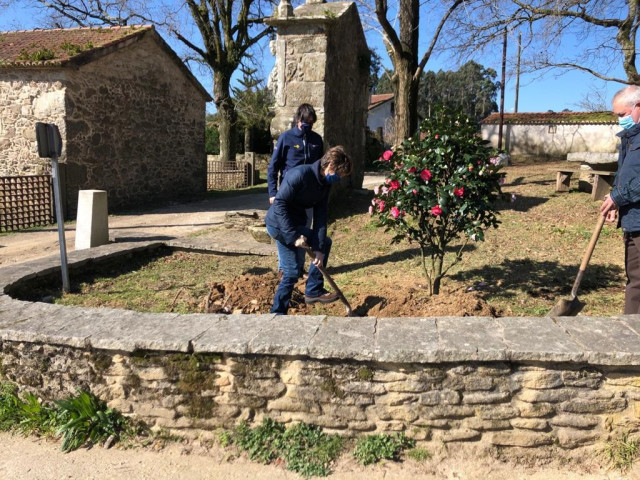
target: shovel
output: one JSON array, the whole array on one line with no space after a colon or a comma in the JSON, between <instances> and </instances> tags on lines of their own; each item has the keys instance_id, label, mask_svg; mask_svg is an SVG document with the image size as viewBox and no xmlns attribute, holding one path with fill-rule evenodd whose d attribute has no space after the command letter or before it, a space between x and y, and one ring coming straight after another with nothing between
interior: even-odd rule
<instances>
[{"instance_id":1,"label":"shovel","mask_svg":"<svg viewBox=\"0 0 640 480\"><path fill-rule=\"evenodd\" d=\"M606 218L600 214L598 222L592 235L591 239L582 259L580 267L572 288L570 299L561 299L547 315L552 317L561 316L575 316L581 311L585 304L579 301L577 296L577 292L594 249Z\"/></svg>"},{"instance_id":2,"label":"shovel","mask_svg":"<svg viewBox=\"0 0 640 480\"><path fill-rule=\"evenodd\" d=\"M348 317L352 316L352 309L349 303L344 296L342 292L333 280L326 270L323 265L319 265L321 266L316 266L333 289L337 294L339 299L346 307L346 316ZM308 255L313 259L315 259L312 248L304 241L304 237L301 236L299 240L296 244L299 248L304 248Z\"/></svg>"}]
</instances>

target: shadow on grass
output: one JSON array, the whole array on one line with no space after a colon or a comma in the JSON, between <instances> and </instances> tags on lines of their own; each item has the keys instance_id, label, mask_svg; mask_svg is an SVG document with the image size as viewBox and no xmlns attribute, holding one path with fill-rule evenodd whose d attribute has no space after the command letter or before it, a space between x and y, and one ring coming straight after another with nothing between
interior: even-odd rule
<instances>
[{"instance_id":1,"label":"shadow on grass","mask_svg":"<svg viewBox=\"0 0 640 480\"><path fill-rule=\"evenodd\" d=\"M96 261L92 260L75 266L69 265L70 293L79 293L83 284L90 284L101 278L114 278L129 273L137 271L149 264L161 258L169 256L173 253L172 249L165 247L160 247L155 249L145 250L132 254ZM55 272L22 282L10 289L7 293L14 298L29 301L42 301L46 296L56 300L62 296L62 285L60 271L56 270Z\"/></svg>"},{"instance_id":2,"label":"shadow on grass","mask_svg":"<svg viewBox=\"0 0 640 480\"><path fill-rule=\"evenodd\" d=\"M533 208L543 204L549 201L549 199L545 197L530 197L519 195L514 202L498 201L496 205L498 211L512 210L519 212L526 212Z\"/></svg>"},{"instance_id":3,"label":"shadow on grass","mask_svg":"<svg viewBox=\"0 0 640 480\"><path fill-rule=\"evenodd\" d=\"M532 296L552 300L570 294L575 279L579 269L578 265L560 265L554 262L544 261L539 262L530 259L512 260L506 259L501 264L485 266L481 268L458 272L450 277L455 280L467 283L478 282L484 282L488 284L486 290L490 294L498 294L502 297L507 298L515 297L519 292L524 292ZM580 286L579 292L586 293L620 285L624 270L619 265L593 265L588 266Z\"/></svg>"}]
</instances>

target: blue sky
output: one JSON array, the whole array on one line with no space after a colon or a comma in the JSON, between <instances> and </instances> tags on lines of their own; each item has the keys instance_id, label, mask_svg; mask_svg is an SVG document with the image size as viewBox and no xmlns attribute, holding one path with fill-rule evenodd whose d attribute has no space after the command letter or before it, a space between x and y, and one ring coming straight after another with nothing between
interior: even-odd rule
<instances>
[{"instance_id":1,"label":"blue sky","mask_svg":"<svg viewBox=\"0 0 640 480\"><path fill-rule=\"evenodd\" d=\"M560 111L567 109L575 111L584 110L578 105L582 98L594 90L602 91L602 96L608 100L623 85L599 80L589 74L576 71L551 71L544 74L523 74L520 79L519 112L545 112L549 110ZM19 8L15 7L1 12L0 21L0 30L32 29L40 26L37 22L37 15L23 4ZM512 69L508 66L508 78L505 93L505 112L513 112L515 100L515 78L509 73ZM473 59L482 65L495 69L500 76L501 66L501 52ZM440 69L449 70L456 69L456 65L438 58L429 60L426 69L436 71ZM210 73L195 69L194 73L208 91L212 90ZM267 76L272 67L273 60L265 48L265 57L262 63L263 74ZM368 34L369 46L376 49L386 63L385 55L382 48L376 44L376 35ZM165 36L165 40L180 54L182 48L179 42ZM517 48L515 42L510 40L508 55L512 60L516 54ZM209 106L208 110L215 110Z\"/></svg>"}]
</instances>

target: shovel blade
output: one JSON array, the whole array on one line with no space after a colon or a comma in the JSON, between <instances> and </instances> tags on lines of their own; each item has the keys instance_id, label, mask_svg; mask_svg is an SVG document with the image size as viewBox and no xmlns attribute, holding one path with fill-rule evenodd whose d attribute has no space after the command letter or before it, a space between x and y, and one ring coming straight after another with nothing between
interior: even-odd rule
<instances>
[{"instance_id":1,"label":"shovel blade","mask_svg":"<svg viewBox=\"0 0 640 480\"><path fill-rule=\"evenodd\" d=\"M585 303L579 301L577 296L570 299L563 299L558 302L549 313L548 316L552 317L563 316L576 316L582 309L585 305Z\"/></svg>"}]
</instances>

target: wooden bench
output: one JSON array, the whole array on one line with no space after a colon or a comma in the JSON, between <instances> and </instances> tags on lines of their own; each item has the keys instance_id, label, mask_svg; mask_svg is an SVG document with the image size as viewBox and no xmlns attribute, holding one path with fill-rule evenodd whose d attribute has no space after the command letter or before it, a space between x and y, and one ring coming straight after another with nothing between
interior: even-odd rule
<instances>
[{"instance_id":1,"label":"wooden bench","mask_svg":"<svg viewBox=\"0 0 640 480\"><path fill-rule=\"evenodd\" d=\"M556 192L564 192L569 191L571 178L574 173L587 173L593 176L593 184L591 194L592 199L595 201L603 199L606 194L608 194L613 184L615 173L610 171L586 170L561 169L557 171L556 186Z\"/></svg>"}]
</instances>

